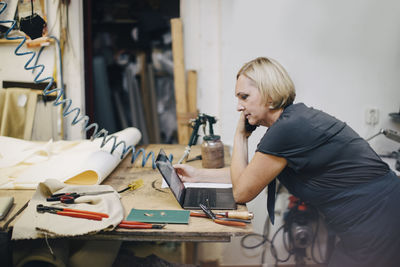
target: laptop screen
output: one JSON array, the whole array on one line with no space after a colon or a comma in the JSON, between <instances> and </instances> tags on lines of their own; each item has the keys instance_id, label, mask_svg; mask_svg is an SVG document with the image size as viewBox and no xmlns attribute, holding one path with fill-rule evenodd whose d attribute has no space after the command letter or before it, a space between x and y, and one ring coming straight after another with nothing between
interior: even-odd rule
<instances>
[{"instance_id":1,"label":"laptop screen","mask_svg":"<svg viewBox=\"0 0 400 267\"><path fill-rule=\"evenodd\" d=\"M161 149L157 157L156 162L157 167L160 172L178 201L178 202L182 203L183 194L185 190L185 188L183 182L181 181L172 165L165 153L163 149Z\"/></svg>"}]
</instances>

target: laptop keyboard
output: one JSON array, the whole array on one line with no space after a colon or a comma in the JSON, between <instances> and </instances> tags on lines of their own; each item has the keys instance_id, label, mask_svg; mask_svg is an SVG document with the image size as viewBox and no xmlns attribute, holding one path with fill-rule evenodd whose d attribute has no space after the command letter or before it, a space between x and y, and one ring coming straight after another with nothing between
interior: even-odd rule
<instances>
[{"instance_id":1,"label":"laptop keyboard","mask_svg":"<svg viewBox=\"0 0 400 267\"><path fill-rule=\"evenodd\" d=\"M215 207L216 205L216 190L213 190L209 188L205 189L198 189L195 195L192 191L189 197L190 201L190 203L201 203L208 207Z\"/></svg>"}]
</instances>

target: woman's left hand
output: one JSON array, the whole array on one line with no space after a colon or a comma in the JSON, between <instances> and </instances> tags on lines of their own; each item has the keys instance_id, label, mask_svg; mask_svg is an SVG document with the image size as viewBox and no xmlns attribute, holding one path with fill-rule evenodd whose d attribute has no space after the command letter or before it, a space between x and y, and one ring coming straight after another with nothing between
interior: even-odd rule
<instances>
[{"instance_id":1,"label":"woman's left hand","mask_svg":"<svg viewBox=\"0 0 400 267\"><path fill-rule=\"evenodd\" d=\"M193 183L197 182L201 182L199 178L199 170L196 168L192 166L185 164L176 164L172 166L175 168L175 169L179 177L182 181L183 182L189 182Z\"/></svg>"}]
</instances>

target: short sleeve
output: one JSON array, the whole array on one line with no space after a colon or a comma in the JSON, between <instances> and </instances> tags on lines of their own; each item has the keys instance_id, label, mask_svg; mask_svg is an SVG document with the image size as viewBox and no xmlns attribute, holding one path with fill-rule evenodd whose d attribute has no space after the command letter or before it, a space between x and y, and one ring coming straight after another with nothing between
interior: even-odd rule
<instances>
[{"instance_id":1,"label":"short sleeve","mask_svg":"<svg viewBox=\"0 0 400 267\"><path fill-rule=\"evenodd\" d=\"M306 165L311 160L309 152L324 143L343 129L346 124L327 114L315 109L307 107L301 103L291 105L284 110L280 117L267 131L258 144L256 151L281 157L287 159L290 168L296 165Z\"/></svg>"}]
</instances>

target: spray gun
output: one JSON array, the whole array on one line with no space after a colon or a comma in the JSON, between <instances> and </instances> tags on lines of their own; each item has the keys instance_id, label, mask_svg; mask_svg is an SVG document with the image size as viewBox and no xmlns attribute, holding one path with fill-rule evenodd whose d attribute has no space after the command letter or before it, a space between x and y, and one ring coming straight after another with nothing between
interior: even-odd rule
<instances>
[{"instance_id":1,"label":"spray gun","mask_svg":"<svg viewBox=\"0 0 400 267\"><path fill-rule=\"evenodd\" d=\"M207 144L212 146L211 150L216 148L220 152L222 147L222 154L212 159L213 164L221 165L216 159L222 159L222 166L223 164L223 146L220 140L220 136L214 134L213 126L216 122L216 118L212 116L202 113L200 113L197 118L190 121L193 130L187 146L186 146L184 154L178 162L179 164L186 160L191 150L191 146L197 144L198 138L199 137L198 132L201 125L203 126L204 137L203 140L202 150L203 165L208 162L207 159L210 158L210 153L207 154L203 153L205 151L204 148ZM206 132L206 128L208 122L209 133L207 136ZM212 151L212 154L215 154L214 151Z\"/></svg>"},{"instance_id":2,"label":"spray gun","mask_svg":"<svg viewBox=\"0 0 400 267\"><path fill-rule=\"evenodd\" d=\"M198 139L198 131L201 125L205 125L203 126L205 127L207 120L206 116L208 117L210 116L200 113L196 119L194 119L190 120L191 126L193 129L192 133L189 140L188 145L186 146L184 154L178 162L178 164L182 163L188 156L191 150L191 146L196 144Z\"/></svg>"},{"instance_id":3,"label":"spray gun","mask_svg":"<svg viewBox=\"0 0 400 267\"><path fill-rule=\"evenodd\" d=\"M204 118L209 124L209 134L210 136L214 136L213 125L214 123L215 125L216 121L215 117L204 114L203 113ZM206 124L204 124L203 131L206 136L206 133L205 128Z\"/></svg>"}]
</instances>

